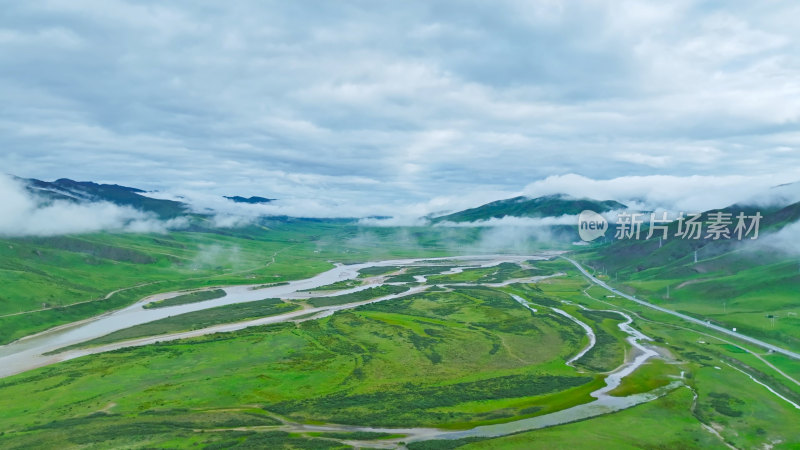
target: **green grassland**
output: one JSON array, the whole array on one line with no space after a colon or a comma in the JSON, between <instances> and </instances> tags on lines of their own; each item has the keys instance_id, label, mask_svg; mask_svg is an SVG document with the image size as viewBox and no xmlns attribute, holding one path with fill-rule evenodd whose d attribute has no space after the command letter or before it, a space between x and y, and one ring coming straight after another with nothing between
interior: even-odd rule
<instances>
[{"instance_id":1,"label":"green grassland","mask_svg":"<svg viewBox=\"0 0 800 450\"><path fill-rule=\"evenodd\" d=\"M90 436L111 438L113 428L121 427L117 439L145 439L135 445L156 445L191 433L187 429L220 429L219 424L204 426L193 418L194 412L241 410L255 404L261 410L298 422L327 422L393 426L432 425L459 427L501 421L542 412L540 405L566 392L565 406L590 400L587 394L598 386L594 378L563 365L564 358L576 351L577 337L565 342L562 334L579 334L581 330L545 316L535 316L501 292L477 288L417 295L362 307L319 320L263 327L138 348L130 348L74 360L0 381L0 421L6 434L0 438L0 446L10 447L57 439L77 445ZM25 403L13 400L25 394ZM158 426L150 419L157 414ZM145 430L152 436L140 436Z\"/></svg>"},{"instance_id":2,"label":"green grassland","mask_svg":"<svg viewBox=\"0 0 800 450\"><path fill-rule=\"evenodd\" d=\"M307 290L306 292L332 291L349 289L357 287L363 284L361 280L342 280L326 285Z\"/></svg>"},{"instance_id":3,"label":"green grassland","mask_svg":"<svg viewBox=\"0 0 800 450\"><path fill-rule=\"evenodd\" d=\"M483 283L496 283L515 278L524 278L542 275L544 274L542 270L536 268L528 269L522 269L519 265L511 263L502 263L494 267L467 269L457 274L433 275L427 278L432 283L461 283L465 282L470 283L474 282Z\"/></svg>"},{"instance_id":4,"label":"green grassland","mask_svg":"<svg viewBox=\"0 0 800 450\"><path fill-rule=\"evenodd\" d=\"M613 361L621 361L626 346L614 332L620 317L579 309L578 303L594 309L621 309L636 317L635 325L672 353L674 360L655 359L632 374L611 394L622 395L648 391L684 376L687 386L651 403L586 421L494 439L413 443L408 448L563 448L570 445L588 448L724 448L724 441L743 449L768 444L787 449L800 440L793 408L734 368L743 370L800 402L800 392L794 392L771 369L751 355L684 325L670 316L603 296L574 271L535 284L515 284L502 289L470 287L423 293L343 311L321 320L266 326L90 356L0 380L0 448L29 448L59 442L68 447L92 443L95 448L192 447L348 448L346 441L380 439L385 435L285 432L282 423L333 423L398 427L433 426L456 429L540 415L592 400L588 394L603 384L586 363L577 371L563 363L587 342L580 329L566 318L546 311L549 306L564 309L599 330L604 328L613 339L605 350ZM534 314L511 299L506 293L515 291L540 309ZM201 319L176 316L182 325L203 323ZM567 269L557 260L541 265L556 270ZM703 426L716 428L719 438Z\"/></svg>"},{"instance_id":5,"label":"green grassland","mask_svg":"<svg viewBox=\"0 0 800 450\"><path fill-rule=\"evenodd\" d=\"M305 225L294 229L253 229L234 236L212 233L171 233L167 235L101 234L72 237L4 240L0 245L0 282L3 286L0 296L0 342L5 342L54 326L86 318L127 305L153 293L231 284L275 282L306 277L331 267L326 254L315 254L314 234L330 233L335 230L316 225ZM268 236L257 240L249 235L258 233Z\"/></svg>"},{"instance_id":6,"label":"green grassland","mask_svg":"<svg viewBox=\"0 0 800 450\"><path fill-rule=\"evenodd\" d=\"M430 283L442 286L417 294L342 311L322 319L277 324L97 354L0 379L0 448L311 448L351 448L347 441L398 438L379 434L305 432L292 426L296 423L404 427L417 426L461 429L545 414L591 401L590 393L603 385L601 374L621 364L631 349L618 325L622 316L601 310L620 310L634 317L634 326L653 339L663 353L623 380L613 396L644 392L679 379L687 386L635 408L579 422L497 438L413 443L410 448L724 448L726 443L739 448L794 448L800 440L797 409L747 377L747 373L796 403L800 401L800 388L775 371L767 362L796 377L800 374L800 363L778 355L761 355L759 349L618 297L592 285L565 260L555 259L522 265L506 264L449 275L433 275L448 268L412 267L401 276L426 275ZM224 233L185 232L162 235L89 235L80 237L0 240L0 277L3 314L36 311L0 317L0 338L4 341L126 305L153 293L236 284L268 284L306 277L332 267L332 262L354 262L386 258L446 256L458 241L468 254L481 231L441 229L365 229L346 224L309 221L289 224L277 222ZM722 252L695 265L685 262L627 270L608 281L666 306L716 320L781 342L796 329L785 313L769 329L755 319L773 309L791 311L793 272L788 261L756 265L741 262L741 256ZM330 305L360 301L408 290L407 286L378 286L350 294L292 302L270 299L197 311L130 328L102 338L109 342L273 315L299 308L299 304ZM598 338L595 348L570 367L564 363L588 343L582 328L548 308L562 309L592 327ZM455 283L492 283L558 272L566 274L536 283L518 283L500 288L451 286ZM385 275L400 270L396 267L364 269L361 276ZM535 313L510 298L510 292L529 300ZM672 286L670 299L657 298L667 285ZM581 256L600 269L595 253ZM719 312L717 302L724 297L729 303ZM131 287L104 299L110 291Z\"/></svg>"},{"instance_id":7,"label":"green grassland","mask_svg":"<svg viewBox=\"0 0 800 450\"><path fill-rule=\"evenodd\" d=\"M640 449L644 448L663 449L726 449L725 445L711 434L703 430L689 411L693 395L688 389L680 389L655 401L613 414L575 423L498 438L482 440L475 442L463 441L454 443L438 441L408 445L410 450L457 448L464 449L582 449Z\"/></svg>"},{"instance_id":8,"label":"green grassland","mask_svg":"<svg viewBox=\"0 0 800 450\"><path fill-rule=\"evenodd\" d=\"M452 266L435 265L433 266L415 266L403 268L400 273L395 274L387 278L386 282L416 282L415 276L423 275L427 276L428 275L437 274L448 270L452 268Z\"/></svg>"},{"instance_id":9,"label":"green grassland","mask_svg":"<svg viewBox=\"0 0 800 450\"><path fill-rule=\"evenodd\" d=\"M210 290L202 290L180 295L163 300L146 303L143 307L144 309L166 307L191 303L200 302L213 299L221 298L226 295L225 291L221 289L214 289Z\"/></svg>"},{"instance_id":10,"label":"green grassland","mask_svg":"<svg viewBox=\"0 0 800 450\"><path fill-rule=\"evenodd\" d=\"M736 246L730 244L698 241L674 241L658 249L658 240L633 243L623 242L585 253L578 258L595 269L600 276L621 290L661 306L712 322L727 328L734 328L750 336L800 351L800 304L797 300L797 293L800 288L800 267L797 258L780 252L763 250L754 242ZM694 262L694 250L698 251L698 263Z\"/></svg>"},{"instance_id":11,"label":"green grassland","mask_svg":"<svg viewBox=\"0 0 800 450\"><path fill-rule=\"evenodd\" d=\"M305 301L315 307L331 306L368 300L384 296L401 293L409 290L409 288L404 286L388 285L381 285L383 286L371 287L366 289L351 293L333 296L311 298Z\"/></svg>"},{"instance_id":12,"label":"green grassland","mask_svg":"<svg viewBox=\"0 0 800 450\"><path fill-rule=\"evenodd\" d=\"M797 410L734 368L743 370L796 403L800 402L800 387L780 375L753 355L742 351L743 347L760 354L760 350L740 342L730 345L725 337L720 337L668 315L618 298L606 298L607 291L597 288L592 288L573 299L592 308L611 307L626 311L636 317L635 325L676 357L680 364L665 365L657 360L643 366L633 374L613 393L619 395L643 391L677 378L682 370L685 374L684 382L698 393L697 407L690 409L696 422L717 428L725 441L739 448L754 448L766 444L781 448L793 448L800 439L800 432L795 428L799 415ZM772 363L780 364L780 358Z\"/></svg>"},{"instance_id":13,"label":"green grassland","mask_svg":"<svg viewBox=\"0 0 800 450\"><path fill-rule=\"evenodd\" d=\"M359 278L363 278L388 274L394 272L401 270L401 267L395 266L377 266L373 267L369 267L359 270Z\"/></svg>"}]
</instances>

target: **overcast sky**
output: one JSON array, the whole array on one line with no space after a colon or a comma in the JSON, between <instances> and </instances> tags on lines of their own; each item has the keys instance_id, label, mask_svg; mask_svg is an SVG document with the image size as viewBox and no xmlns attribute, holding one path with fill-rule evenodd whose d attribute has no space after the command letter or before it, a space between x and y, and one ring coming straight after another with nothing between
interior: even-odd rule
<instances>
[{"instance_id":1,"label":"overcast sky","mask_svg":"<svg viewBox=\"0 0 800 450\"><path fill-rule=\"evenodd\" d=\"M49 180L62 177L122 184L174 193L261 195L280 198L286 211L309 215L419 213L464 207L518 193L534 195L567 190L576 195L658 195L685 200L695 195L713 204L717 192L741 192L800 179L800 3L793 1L644 2L634 1L369 1L138 2L65 0L6 3L0 16L0 166L3 172Z\"/></svg>"}]
</instances>

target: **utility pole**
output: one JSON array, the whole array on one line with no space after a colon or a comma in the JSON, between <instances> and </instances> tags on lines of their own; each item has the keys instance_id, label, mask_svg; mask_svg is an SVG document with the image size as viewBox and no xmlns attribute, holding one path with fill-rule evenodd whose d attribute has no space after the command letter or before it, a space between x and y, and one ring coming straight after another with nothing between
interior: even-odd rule
<instances>
[{"instance_id":1,"label":"utility pole","mask_svg":"<svg viewBox=\"0 0 800 450\"><path fill-rule=\"evenodd\" d=\"M698 253L696 249L694 252L694 263L696 264L698 261Z\"/></svg>"}]
</instances>

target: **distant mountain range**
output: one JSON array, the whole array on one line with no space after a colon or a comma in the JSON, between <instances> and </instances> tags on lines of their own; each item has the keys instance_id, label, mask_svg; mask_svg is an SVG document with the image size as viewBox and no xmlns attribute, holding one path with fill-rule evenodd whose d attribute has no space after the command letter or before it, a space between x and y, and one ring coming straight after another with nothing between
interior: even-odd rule
<instances>
[{"instance_id":1,"label":"distant mountain range","mask_svg":"<svg viewBox=\"0 0 800 450\"><path fill-rule=\"evenodd\" d=\"M591 199L580 199L561 194L557 194L535 198L520 196L508 199L491 202L478 207L430 219L432 223L449 222L472 222L507 217L527 217L531 218L552 217L557 217L565 215L576 215L585 210L592 210L596 212L605 212L614 210L627 209L626 205L613 200L600 201Z\"/></svg>"},{"instance_id":2,"label":"distant mountain range","mask_svg":"<svg viewBox=\"0 0 800 450\"><path fill-rule=\"evenodd\" d=\"M77 202L105 201L153 213L164 220L192 213L189 206L181 201L151 198L141 189L113 184L101 184L64 178L52 182L14 177L26 185L30 192L47 201L61 200ZM488 203L478 207L432 218L431 224L446 222L466 223L506 217L537 218L576 215L585 210L604 212L627 209L626 205L614 200L600 200L577 198L562 194L556 194L535 198L520 196ZM779 230L786 225L800 220L800 202L794 204L759 208L743 205L735 205L719 210L735 214L741 211L751 215L758 209L764 216L761 223L761 230L765 234ZM606 251L608 258L614 253L640 258L653 251L653 241L623 242L609 242L609 236L613 236L613 227L609 227L605 243L612 243ZM664 243L662 252L672 250L675 255L684 255L691 249L709 244L713 247L723 245L699 240ZM266 204L275 200L258 196L245 197L236 195L224 197L233 202L247 204ZM552 227L566 229L572 239L575 229L570 227ZM672 234L677 224L673 223L670 230ZM636 266L648 267L647 263ZM387 218L383 216L372 217Z\"/></svg>"},{"instance_id":3,"label":"distant mountain range","mask_svg":"<svg viewBox=\"0 0 800 450\"><path fill-rule=\"evenodd\" d=\"M180 201L153 198L146 195L146 191L136 188L112 184L102 184L86 181L79 181L63 178L51 182L34 179L16 178L24 183L29 191L46 200L63 200L77 202L107 201L122 206L129 206L142 211L151 212L163 219L173 218L190 213L189 205ZM506 217L556 217L564 215L575 215L586 209L602 212L627 208L624 204L611 200L600 201L591 199L580 199L561 194L536 198L518 197L496 201L477 207L431 219L431 223L448 222L471 222ZM223 197L233 202L245 204L266 204L276 200L259 196L246 197L236 195Z\"/></svg>"},{"instance_id":4,"label":"distant mountain range","mask_svg":"<svg viewBox=\"0 0 800 450\"><path fill-rule=\"evenodd\" d=\"M258 196L252 196L248 198L236 195L238 196L223 196L227 199L237 203L256 204L265 204L273 201L276 199L271 199Z\"/></svg>"},{"instance_id":5,"label":"distant mountain range","mask_svg":"<svg viewBox=\"0 0 800 450\"><path fill-rule=\"evenodd\" d=\"M107 201L122 206L129 206L140 210L154 213L160 217L165 219L177 217L186 214L189 210L188 205L177 201L151 198L141 194L146 192L140 189L112 184L101 184L83 181L76 181L64 178L51 182L34 179L17 179L26 184L29 191L43 198L50 200L65 200L77 202Z\"/></svg>"},{"instance_id":6,"label":"distant mountain range","mask_svg":"<svg viewBox=\"0 0 800 450\"><path fill-rule=\"evenodd\" d=\"M184 215L190 212L189 206L185 203L179 201L153 198L143 194L147 191L136 188L112 184L101 184L85 181L76 181L64 178L51 182L34 179L15 178L25 184L28 191L46 200L63 200L77 202L89 202L106 201L122 206L129 206L139 210L156 214L159 218L168 219ZM258 196L245 197L237 196L225 196L225 198L237 203L254 204L265 204L275 200Z\"/></svg>"}]
</instances>

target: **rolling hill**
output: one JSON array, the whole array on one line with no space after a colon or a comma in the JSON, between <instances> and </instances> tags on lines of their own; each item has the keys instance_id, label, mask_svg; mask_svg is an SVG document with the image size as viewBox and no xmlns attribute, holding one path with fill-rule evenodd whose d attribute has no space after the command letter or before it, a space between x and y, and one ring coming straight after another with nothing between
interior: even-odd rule
<instances>
[{"instance_id":1,"label":"rolling hill","mask_svg":"<svg viewBox=\"0 0 800 450\"><path fill-rule=\"evenodd\" d=\"M624 204L611 200L600 201L592 199L580 199L561 194L556 194L535 198L520 196L508 199L495 201L481 206L442 216L431 219L431 223L452 222L472 222L507 217L556 217L566 215L576 215L585 210L592 210L596 212L603 212L627 208Z\"/></svg>"},{"instance_id":2,"label":"rolling hill","mask_svg":"<svg viewBox=\"0 0 800 450\"><path fill-rule=\"evenodd\" d=\"M753 206L735 205L703 213L703 218L716 211L730 213L735 217L740 212L750 215L760 212L763 216L760 223L758 239L729 239L713 240L704 236L699 239L682 239L675 236L678 224L673 221L669 226L668 239L659 242L658 236L647 240L647 226L642 229L642 239L611 240L615 227L611 225L605 242L579 253L579 257L600 275L622 290L668 308L730 328L735 328L749 335L796 349L800 347L800 319L796 293L800 285L799 255L787 245L786 239L777 239L777 233L786 238L787 233L780 231L800 221L800 202L778 208L758 208Z\"/></svg>"}]
</instances>

